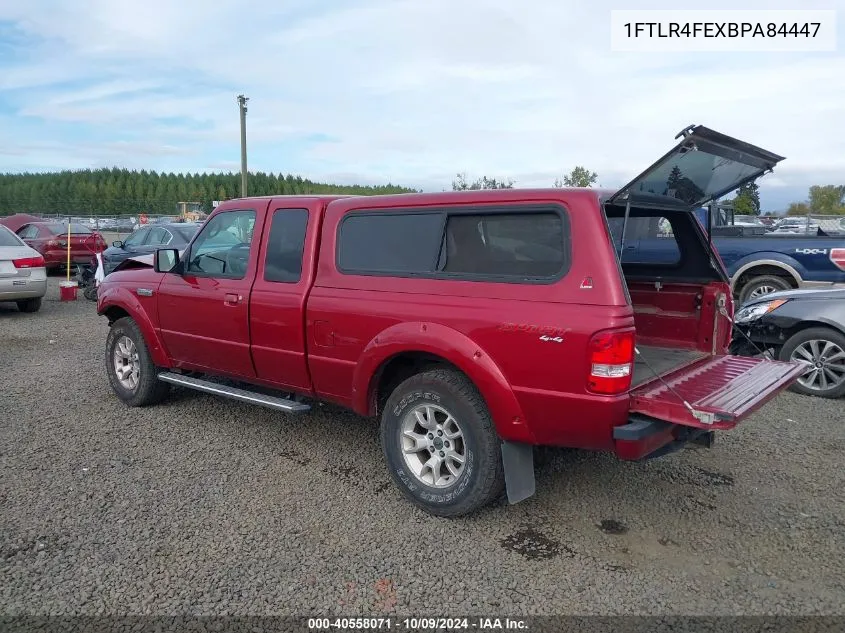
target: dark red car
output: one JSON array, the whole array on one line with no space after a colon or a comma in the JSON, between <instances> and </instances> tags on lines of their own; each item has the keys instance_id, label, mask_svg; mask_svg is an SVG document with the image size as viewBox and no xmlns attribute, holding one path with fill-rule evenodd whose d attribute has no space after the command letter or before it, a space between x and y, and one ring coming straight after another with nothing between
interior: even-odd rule
<instances>
[{"instance_id":1,"label":"dark red car","mask_svg":"<svg viewBox=\"0 0 845 633\"><path fill-rule=\"evenodd\" d=\"M164 398L172 384L292 413L308 411L311 401L327 400L381 420L381 443L390 476L406 497L435 515L456 516L486 505L505 489L512 503L534 494L533 446L548 445L610 452L629 460L658 457L692 442L709 446L715 430L730 429L796 380L804 369L791 364L728 355L733 307L728 276L695 215L695 209L773 167L771 153L703 128L696 128L654 167L617 192L582 189L513 189L365 197L298 196L239 199L222 202L184 250L167 249L122 263L99 287L98 312L110 321L105 357L108 380L117 396L132 407L152 404ZM656 263L623 258L626 231L635 236L642 225L666 226L667 257Z\"/></svg>"},{"instance_id":2,"label":"dark red car","mask_svg":"<svg viewBox=\"0 0 845 633\"><path fill-rule=\"evenodd\" d=\"M28 223L19 228L16 232L28 245L41 253L48 269L60 268L67 265L68 251L68 223L64 222L42 221ZM92 231L82 224L70 223L70 248L71 264L91 264L93 253L102 252L107 248L104 238L98 233Z\"/></svg>"}]
</instances>

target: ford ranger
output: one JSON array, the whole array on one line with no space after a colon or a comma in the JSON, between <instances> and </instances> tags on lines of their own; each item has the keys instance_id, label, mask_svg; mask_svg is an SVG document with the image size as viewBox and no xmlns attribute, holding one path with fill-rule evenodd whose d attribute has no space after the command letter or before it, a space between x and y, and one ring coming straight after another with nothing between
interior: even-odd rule
<instances>
[{"instance_id":1,"label":"ford ranger","mask_svg":"<svg viewBox=\"0 0 845 633\"><path fill-rule=\"evenodd\" d=\"M296 414L306 412L314 401L329 401L380 420L381 445L391 478L406 497L435 516L454 516L471 512L505 493L512 504L534 494L533 447L543 445L611 452L625 460L654 458L693 443L709 446L716 430L730 429L796 380L802 369L794 364L728 355L733 307L728 276L693 212L699 204L737 186L737 182L772 167L773 154L699 126L689 131L677 146L635 181L615 192L587 189L490 190L363 197L287 196L235 199L221 203L183 251L167 249L122 263L100 286L97 311L111 323L105 347L105 371L116 396L132 407L160 402L174 385ZM679 258L667 263L619 263L627 229L668 221ZM695 186L694 200L663 191L642 193L683 172L682 187ZM618 248L609 224L620 224Z\"/></svg>"}]
</instances>

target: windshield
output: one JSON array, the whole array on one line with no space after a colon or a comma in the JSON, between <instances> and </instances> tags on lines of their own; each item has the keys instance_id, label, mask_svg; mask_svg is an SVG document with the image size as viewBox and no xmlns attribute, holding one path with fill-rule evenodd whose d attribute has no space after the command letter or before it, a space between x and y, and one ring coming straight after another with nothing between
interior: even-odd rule
<instances>
[{"instance_id":1,"label":"windshield","mask_svg":"<svg viewBox=\"0 0 845 633\"><path fill-rule=\"evenodd\" d=\"M11 231L4 226L0 225L0 247L9 246L15 247L19 247L23 245L23 242L16 237Z\"/></svg>"},{"instance_id":2,"label":"windshield","mask_svg":"<svg viewBox=\"0 0 845 633\"><path fill-rule=\"evenodd\" d=\"M52 223L46 225L47 230L54 234L67 234L68 230L68 223ZM70 226L70 234L92 234L91 230L80 224L72 224Z\"/></svg>"}]
</instances>

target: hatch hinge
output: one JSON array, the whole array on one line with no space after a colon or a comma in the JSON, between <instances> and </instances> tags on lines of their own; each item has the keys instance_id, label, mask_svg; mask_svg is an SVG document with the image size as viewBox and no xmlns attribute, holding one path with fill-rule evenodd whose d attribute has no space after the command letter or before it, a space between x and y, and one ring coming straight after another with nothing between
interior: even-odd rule
<instances>
[{"instance_id":1,"label":"hatch hinge","mask_svg":"<svg viewBox=\"0 0 845 633\"><path fill-rule=\"evenodd\" d=\"M680 137L686 138L692 134L694 130L697 126L696 124L692 124L687 126L678 133L674 138L677 139L682 138Z\"/></svg>"}]
</instances>

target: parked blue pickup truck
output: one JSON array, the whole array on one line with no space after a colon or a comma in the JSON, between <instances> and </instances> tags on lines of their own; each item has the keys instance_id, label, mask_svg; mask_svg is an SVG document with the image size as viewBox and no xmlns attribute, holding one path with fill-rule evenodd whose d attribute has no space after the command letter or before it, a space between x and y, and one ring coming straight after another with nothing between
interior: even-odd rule
<instances>
[{"instance_id":1,"label":"parked blue pickup truck","mask_svg":"<svg viewBox=\"0 0 845 633\"><path fill-rule=\"evenodd\" d=\"M712 240L730 275L735 294L741 303L768 293L793 288L813 288L845 286L845 234L826 234L822 233L805 235L764 233L764 230L734 227L718 224L712 228ZM698 215L702 219L706 217L705 211Z\"/></svg>"},{"instance_id":2,"label":"parked blue pickup truck","mask_svg":"<svg viewBox=\"0 0 845 633\"><path fill-rule=\"evenodd\" d=\"M845 233L836 234L820 232L812 234L767 233L764 227L732 226L730 214L714 205L710 207L711 239L731 278L732 287L738 305L768 293L796 288L824 288L845 287ZM668 223L653 219L630 217L626 223L623 251L621 259L623 263L653 264L659 266L669 266L680 263L681 257L676 240L667 238L671 229ZM622 218L611 220L610 229L619 248L622 229ZM703 226L707 226L708 208L702 207L695 212Z\"/></svg>"}]
</instances>

